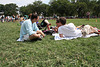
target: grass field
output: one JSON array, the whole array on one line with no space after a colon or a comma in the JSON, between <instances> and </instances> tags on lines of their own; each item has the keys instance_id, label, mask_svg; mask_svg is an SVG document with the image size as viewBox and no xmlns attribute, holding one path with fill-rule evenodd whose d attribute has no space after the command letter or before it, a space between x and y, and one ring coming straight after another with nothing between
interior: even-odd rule
<instances>
[{"instance_id":1,"label":"grass field","mask_svg":"<svg viewBox=\"0 0 100 67\"><path fill-rule=\"evenodd\" d=\"M14 22L9 22L1 23L0 21L0 67L100 67L100 35L99 37L81 38L71 40L67 40L55 41L53 36L48 35L40 41L28 42L18 42L16 41L19 36L20 30L20 26L18 22L12 23ZM73 22L76 26L84 24L89 24L100 29L100 18L99 20L98 18L96 23L96 19L90 19L89 21L85 19L69 19L68 18L67 23ZM55 24L55 20L49 20L50 23L54 26Z\"/></svg>"}]
</instances>

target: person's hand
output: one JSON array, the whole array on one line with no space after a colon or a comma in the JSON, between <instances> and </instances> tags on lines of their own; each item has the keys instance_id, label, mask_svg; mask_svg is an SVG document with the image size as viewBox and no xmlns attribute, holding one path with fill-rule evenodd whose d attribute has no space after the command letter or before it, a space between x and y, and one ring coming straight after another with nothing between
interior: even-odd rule
<instances>
[{"instance_id":1,"label":"person's hand","mask_svg":"<svg viewBox=\"0 0 100 67\"><path fill-rule=\"evenodd\" d=\"M60 37L63 38L63 34L59 34Z\"/></svg>"},{"instance_id":2,"label":"person's hand","mask_svg":"<svg viewBox=\"0 0 100 67\"><path fill-rule=\"evenodd\" d=\"M42 34L38 34L39 39L41 35Z\"/></svg>"},{"instance_id":3,"label":"person's hand","mask_svg":"<svg viewBox=\"0 0 100 67\"><path fill-rule=\"evenodd\" d=\"M45 37L45 34L42 36Z\"/></svg>"}]
</instances>

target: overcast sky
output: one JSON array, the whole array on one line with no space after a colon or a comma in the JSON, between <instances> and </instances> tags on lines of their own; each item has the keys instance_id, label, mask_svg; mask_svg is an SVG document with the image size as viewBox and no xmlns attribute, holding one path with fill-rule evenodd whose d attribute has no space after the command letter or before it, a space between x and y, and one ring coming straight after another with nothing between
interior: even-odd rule
<instances>
[{"instance_id":1,"label":"overcast sky","mask_svg":"<svg viewBox=\"0 0 100 67\"><path fill-rule=\"evenodd\" d=\"M0 0L0 4L4 4L5 6L5 4L14 3L18 5L20 7L25 5L25 6L29 4L31 4L35 1L39 1L37 0ZM48 4L48 2L51 0L41 0L42 2Z\"/></svg>"}]
</instances>

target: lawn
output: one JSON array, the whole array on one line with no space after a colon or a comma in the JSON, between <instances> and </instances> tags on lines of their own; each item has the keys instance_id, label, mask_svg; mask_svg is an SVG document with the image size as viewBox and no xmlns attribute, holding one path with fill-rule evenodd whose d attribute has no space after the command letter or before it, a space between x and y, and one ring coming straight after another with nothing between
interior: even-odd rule
<instances>
[{"instance_id":1,"label":"lawn","mask_svg":"<svg viewBox=\"0 0 100 67\"><path fill-rule=\"evenodd\" d=\"M40 41L29 42L17 42L16 40L19 38L20 28L19 22L14 22L16 23L11 22L7 22L3 23L0 22L0 67L100 67L100 35L99 37L81 38L71 40L67 40L55 41L53 36L48 35ZM68 18L67 23L73 22L76 26L84 24L89 24L100 29L100 17L99 20L98 18L96 23L96 20L97 19L92 19L88 20L84 19L69 19ZM55 20L49 20L49 21L54 27L55 23Z\"/></svg>"}]
</instances>

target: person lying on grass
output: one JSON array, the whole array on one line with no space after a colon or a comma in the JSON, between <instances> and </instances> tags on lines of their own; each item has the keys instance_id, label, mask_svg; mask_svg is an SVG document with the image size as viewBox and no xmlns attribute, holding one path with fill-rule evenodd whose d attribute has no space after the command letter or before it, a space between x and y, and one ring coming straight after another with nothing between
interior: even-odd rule
<instances>
[{"instance_id":1,"label":"person lying on grass","mask_svg":"<svg viewBox=\"0 0 100 67\"><path fill-rule=\"evenodd\" d=\"M32 39L41 38L40 36L42 35L44 37L45 36L43 32L40 30L39 29L37 26L36 22L37 22L39 18L37 14L32 14L31 18L27 20L25 20L21 26L20 35L20 40L21 40L25 37L23 36L28 34L29 35L29 39L32 40Z\"/></svg>"},{"instance_id":2,"label":"person lying on grass","mask_svg":"<svg viewBox=\"0 0 100 67\"><path fill-rule=\"evenodd\" d=\"M76 27L73 23L66 24L66 18L62 17L60 17L56 22L56 24L58 28L58 32L60 37L68 36L72 36L77 37L78 36L79 37L87 35L85 34L98 33L98 31L96 31L93 27L89 25L81 26ZM79 28L84 27L81 29Z\"/></svg>"},{"instance_id":3,"label":"person lying on grass","mask_svg":"<svg viewBox=\"0 0 100 67\"><path fill-rule=\"evenodd\" d=\"M81 30L84 36L87 34L92 34L93 33L100 34L99 30L97 28L93 27L90 25L86 25L82 24L84 25L78 26L76 28Z\"/></svg>"}]
</instances>

